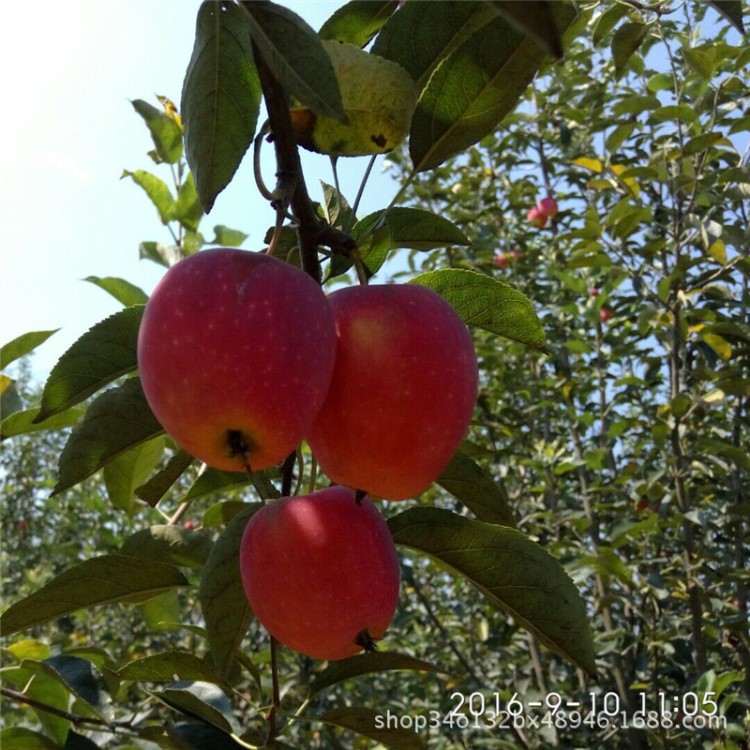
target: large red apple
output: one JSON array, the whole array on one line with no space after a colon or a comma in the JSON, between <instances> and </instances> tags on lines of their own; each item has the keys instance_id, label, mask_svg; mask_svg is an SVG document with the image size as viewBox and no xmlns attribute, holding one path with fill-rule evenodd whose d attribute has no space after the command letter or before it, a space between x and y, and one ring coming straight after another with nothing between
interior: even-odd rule
<instances>
[{"instance_id":1,"label":"large red apple","mask_svg":"<svg viewBox=\"0 0 750 750\"><path fill-rule=\"evenodd\" d=\"M311 494L272 501L255 513L248 522L241 542L240 567L245 592L257 619L278 642L303 654L320 659L340 659L370 648L385 632L394 614L398 601L400 574L396 549L384 518L368 499L357 501L352 490L338 485Z\"/></svg>"},{"instance_id":2,"label":"large red apple","mask_svg":"<svg viewBox=\"0 0 750 750\"><path fill-rule=\"evenodd\" d=\"M477 395L477 364L471 336L456 311L439 295L428 288L412 284L347 287L329 295L337 329L337 352L333 378L327 398L306 438L319 464L332 481L366 491L371 496L394 500L410 498L427 488L446 467L468 429Z\"/></svg>"},{"instance_id":3,"label":"large red apple","mask_svg":"<svg viewBox=\"0 0 750 750\"><path fill-rule=\"evenodd\" d=\"M319 286L302 271L267 255L240 250L219 248L200 252L183 260L170 269L156 287L146 307L139 332L137 360L146 399L162 426L185 450L215 468L230 471L259 470L283 460L296 447L311 424L323 402L331 380L335 353L335 328L328 301Z\"/></svg>"}]
</instances>

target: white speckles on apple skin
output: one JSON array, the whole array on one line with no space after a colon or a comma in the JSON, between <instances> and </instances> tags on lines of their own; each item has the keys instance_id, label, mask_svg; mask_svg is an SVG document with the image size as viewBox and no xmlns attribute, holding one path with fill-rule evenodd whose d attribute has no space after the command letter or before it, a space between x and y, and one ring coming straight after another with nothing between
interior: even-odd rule
<instances>
[{"instance_id":1,"label":"white speckles on apple skin","mask_svg":"<svg viewBox=\"0 0 750 750\"><path fill-rule=\"evenodd\" d=\"M197 425L212 425L218 433L247 424L258 425L256 442L274 446L269 465L283 459L296 446L327 393L335 352L335 332L332 316L323 292L305 274L275 259L245 251L208 250L184 260L167 273L177 280L171 289L160 282L147 308L139 342L139 360L145 392L158 419L179 444L190 442L191 452L217 468L237 470L236 465L222 465L223 458L212 464L211 446L203 455L193 439ZM199 441L209 446L224 438L206 434ZM229 272L215 259L222 253L230 260ZM214 416L217 411L227 415L225 423ZM242 277L242 284L234 285L234 279ZM160 400L170 407L161 410Z\"/></svg>"}]
</instances>

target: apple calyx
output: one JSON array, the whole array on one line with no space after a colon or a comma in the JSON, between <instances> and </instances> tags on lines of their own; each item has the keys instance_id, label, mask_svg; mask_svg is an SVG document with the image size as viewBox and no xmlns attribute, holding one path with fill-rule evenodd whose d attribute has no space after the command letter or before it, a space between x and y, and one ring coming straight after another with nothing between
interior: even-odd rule
<instances>
[{"instance_id":1,"label":"apple calyx","mask_svg":"<svg viewBox=\"0 0 750 750\"><path fill-rule=\"evenodd\" d=\"M375 640L370 635L367 629L363 629L355 638L353 642L367 652L373 652L377 651L377 645Z\"/></svg>"}]
</instances>

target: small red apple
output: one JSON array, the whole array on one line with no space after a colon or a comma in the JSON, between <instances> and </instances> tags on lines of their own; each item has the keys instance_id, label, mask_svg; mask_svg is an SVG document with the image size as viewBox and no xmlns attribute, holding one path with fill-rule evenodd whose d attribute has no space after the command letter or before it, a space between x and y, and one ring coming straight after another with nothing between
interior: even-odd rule
<instances>
[{"instance_id":1,"label":"small red apple","mask_svg":"<svg viewBox=\"0 0 750 750\"><path fill-rule=\"evenodd\" d=\"M191 520L185 520L183 524L183 528L187 530L193 530L195 527L194 522Z\"/></svg>"},{"instance_id":2,"label":"small red apple","mask_svg":"<svg viewBox=\"0 0 750 750\"><path fill-rule=\"evenodd\" d=\"M607 308L602 308L599 312L599 318L602 323L607 323L610 319L612 315L612 311Z\"/></svg>"},{"instance_id":3,"label":"small red apple","mask_svg":"<svg viewBox=\"0 0 750 750\"><path fill-rule=\"evenodd\" d=\"M173 266L157 285L146 307L139 332L137 361L146 398L160 424L185 450L215 468L228 471L259 470L281 461L297 446L323 403L330 383L335 355L335 329L330 308L320 287L302 271L268 255L241 250L220 248L198 252Z\"/></svg>"},{"instance_id":4,"label":"small red apple","mask_svg":"<svg viewBox=\"0 0 750 750\"><path fill-rule=\"evenodd\" d=\"M547 214L540 210L538 205L529 210L527 216L528 221L532 226L541 228L545 226L547 222Z\"/></svg>"},{"instance_id":5,"label":"small red apple","mask_svg":"<svg viewBox=\"0 0 750 750\"><path fill-rule=\"evenodd\" d=\"M317 462L332 481L365 491L372 496L392 500L407 499L426 489L446 467L467 431L476 401L478 381L476 357L471 337L464 323L447 301L428 287L411 284L347 287L334 292L329 297L337 327L337 351L332 384L325 402L306 437Z\"/></svg>"},{"instance_id":6,"label":"small red apple","mask_svg":"<svg viewBox=\"0 0 750 750\"><path fill-rule=\"evenodd\" d=\"M398 558L391 534L382 515L368 499L356 500L354 491L341 486L334 486L308 495L284 498L267 503L249 519L241 542L240 568L244 589L256 617L272 636L284 645L310 657L320 659L341 659L373 647L373 642L381 638L389 625L397 606L400 578Z\"/></svg>"},{"instance_id":7,"label":"small red apple","mask_svg":"<svg viewBox=\"0 0 750 750\"><path fill-rule=\"evenodd\" d=\"M588 291L590 297L598 297L600 293L599 289L595 287L591 287Z\"/></svg>"},{"instance_id":8,"label":"small red apple","mask_svg":"<svg viewBox=\"0 0 750 750\"><path fill-rule=\"evenodd\" d=\"M547 196L537 203L537 207L539 211L549 218L556 216L558 212L558 205L556 200L552 196Z\"/></svg>"},{"instance_id":9,"label":"small red apple","mask_svg":"<svg viewBox=\"0 0 750 750\"><path fill-rule=\"evenodd\" d=\"M503 268L507 266L509 262L508 258L502 251L498 251L495 255L493 261L494 265L499 268Z\"/></svg>"}]
</instances>

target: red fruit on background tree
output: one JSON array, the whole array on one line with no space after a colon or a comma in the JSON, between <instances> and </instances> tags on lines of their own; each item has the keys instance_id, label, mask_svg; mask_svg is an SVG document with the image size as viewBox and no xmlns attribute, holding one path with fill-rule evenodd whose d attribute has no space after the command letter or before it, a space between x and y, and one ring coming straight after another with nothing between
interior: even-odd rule
<instances>
[{"instance_id":1,"label":"red fruit on background tree","mask_svg":"<svg viewBox=\"0 0 750 750\"><path fill-rule=\"evenodd\" d=\"M528 210L527 218L530 224L535 227L541 228L545 226L547 222L547 216L544 212L540 210L538 205Z\"/></svg>"},{"instance_id":2,"label":"red fruit on background tree","mask_svg":"<svg viewBox=\"0 0 750 750\"><path fill-rule=\"evenodd\" d=\"M607 308L602 308L599 312L599 318L602 323L607 323L610 319L612 315L612 311Z\"/></svg>"},{"instance_id":3,"label":"red fruit on background tree","mask_svg":"<svg viewBox=\"0 0 750 750\"><path fill-rule=\"evenodd\" d=\"M306 437L319 465L332 481L366 491L371 496L394 500L410 498L427 488L442 472L457 449L469 425L477 395L478 380L476 356L470 334L455 310L439 294L425 287L409 284L350 287L333 292L329 298L337 328L337 351L333 379L327 399Z\"/></svg>"},{"instance_id":4,"label":"red fruit on background tree","mask_svg":"<svg viewBox=\"0 0 750 750\"><path fill-rule=\"evenodd\" d=\"M538 210L548 218L551 218L557 215L558 211L558 205L556 200L552 196L547 196L539 201L537 205Z\"/></svg>"},{"instance_id":5,"label":"red fruit on background tree","mask_svg":"<svg viewBox=\"0 0 750 750\"><path fill-rule=\"evenodd\" d=\"M335 355L335 332L331 310L320 287L305 273L268 255L233 249L217 248L193 254L172 267L157 285L145 309L138 340L138 365L145 396L159 422L181 447L210 466L229 471L258 470L276 464L292 452L316 416L329 388Z\"/></svg>"},{"instance_id":6,"label":"red fruit on background tree","mask_svg":"<svg viewBox=\"0 0 750 750\"><path fill-rule=\"evenodd\" d=\"M509 262L508 258L502 251L498 251L494 257L493 262L495 266L499 268L503 268L507 266Z\"/></svg>"},{"instance_id":7,"label":"red fruit on background tree","mask_svg":"<svg viewBox=\"0 0 750 750\"><path fill-rule=\"evenodd\" d=\"M354 492L347 487L333 486L310 494L284 498L266 504L250 518L242 538L240 553L240 567L245 593L257 619L279 642L298 652L317 659L341 659L371 648L385 633L397 606L400 581L400 570L395 546L386 522L376 507L366 498L357 500Z\"/></svg>"}]
</instances>

